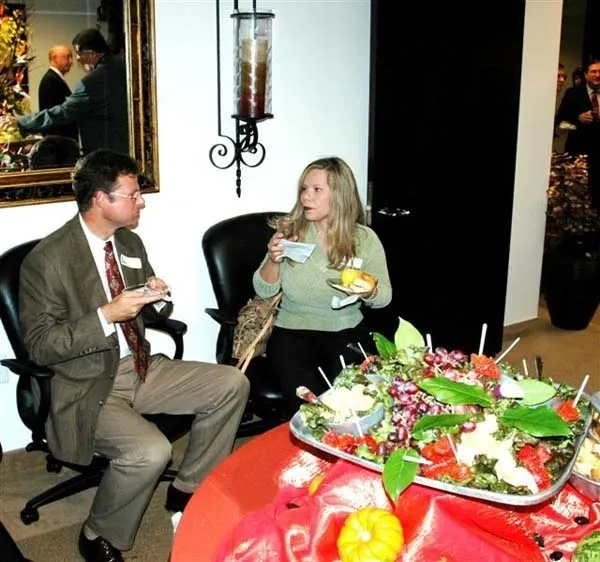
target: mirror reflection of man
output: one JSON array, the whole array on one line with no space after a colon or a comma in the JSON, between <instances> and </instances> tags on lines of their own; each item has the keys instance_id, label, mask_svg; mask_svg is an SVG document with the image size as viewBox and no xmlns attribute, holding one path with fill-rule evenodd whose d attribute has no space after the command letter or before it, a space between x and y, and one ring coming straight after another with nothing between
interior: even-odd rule
<instances>
[{"instance_id":1,"label":"mirror reflection of man","mask_svg":"<svg viewBox=\"0 0 600 562\"><path fill-rule=\"evenodd\" d=\"M65 77L71 69L73 61L72 50L70 46L66 45L56 45L50 48L48 55L49 61L49 68L42 78L39 85L38 92L38 104L40 110L48 109L61 104L72 94L71 90L66 81ZM79 135L77 123L69 123L64 125L58 125L46 131L44 135L54 135L67 137L79 142Z\"/></svg>"},{"instance_id":2,"label":"mirror reflection of man","mask_svg":"<svg viewBox=\"0 0 600 562\"><path fill-rule=\"evenodd\" d=\"M565 152L574 155L587 155L588 163L588 186L594 207L600 209L600 69L600 59L594 58L584 68L586 83L570 88L565 93L557 113L557 123L565 121L573 125L574 129L569 131L565 145Z\"/></svg>"},{"instance_id":3,"label":"mirror reflection of man","mask_svg":"<svg viewBox=\"0 0 600 562\"><path fill-rule=\"evenodd\" d=\"M129 153L128 99L125 61L122 56L111 54L105 39L98 29L93 28L82 31L72 40L78 62L84 67L87 73L76 85L73 92L62 104L28 115L17 117L11 115L0 118L0 127L10 128L17 125L23 135L38 133L44 133L54 126L76 122L79 128L83 155L99 148L109 149L123 153Z\"/></svg>"}]
</instances>

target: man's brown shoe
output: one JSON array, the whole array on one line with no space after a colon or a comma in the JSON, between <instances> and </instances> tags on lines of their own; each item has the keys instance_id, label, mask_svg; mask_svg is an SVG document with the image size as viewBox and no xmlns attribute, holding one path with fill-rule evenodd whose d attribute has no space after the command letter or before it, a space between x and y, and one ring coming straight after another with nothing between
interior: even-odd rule
<instances>
[{"instance_id":1,"label":"man's brown shoe","mask_svg":"<svg viewBox=\"0 0 600 562\"><path fill-rule=\"evenodd\" d=\"M86 562L124 562L120 551L114 547L105 539L101 537L91 540L86 538L83 529L82 530L79 537L79 551Z\"/></svg>"}]
</instances>

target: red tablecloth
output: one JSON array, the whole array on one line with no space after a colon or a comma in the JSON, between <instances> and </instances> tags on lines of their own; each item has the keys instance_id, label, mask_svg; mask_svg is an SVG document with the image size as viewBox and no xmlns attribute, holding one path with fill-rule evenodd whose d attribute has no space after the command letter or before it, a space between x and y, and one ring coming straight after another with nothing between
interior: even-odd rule
<instances>
[{"instance_id":1,"label":"red tablecloth","mask_svg":"<svg viewBox=\"0 0 600 562\"><path fill-rule=\"evenodd\" d=\"M284 469L298 465L303 467L294 478L294 469L287 471L294 485L303 486L327 464L326 457L318 458L306 450L299 448L300 444L290 433L288 424L283 424L243 445L218 466L199 487L190 501L179 524L174 541L170 562L208 562L222 540L245 515L264 506L276 496L282 483Z\"/></svg>"},{"instance_id":2,"label":"red tablecloth","mask_svg":"<svg viewBox=\"0 0 600 562\"><path fill-rule=\"evenodd\" d=\"M600 529L600 506L584 498L568 485L553 500L537 506L516 508L488 504L414 485L405 490L396 506L391 505L382 487L380 474L344 461L317 457L318 452L304 446L291 437L286 424L247 443L222 463L197 490L183 516L175 537L171 562L285 562L333 562L338 561L335 540L347 514L368 504L394 509L404 528L406 545L399 560L403 562L528 562L549 560L550 553L559 552L567 562L578 541L591 531ZM308 483L318 472L326 472L326 476L316 493L310 497L307 492ZM575 517L587 517L590 523L581 525L575 521Z\"/></svg>"}]
</instances>

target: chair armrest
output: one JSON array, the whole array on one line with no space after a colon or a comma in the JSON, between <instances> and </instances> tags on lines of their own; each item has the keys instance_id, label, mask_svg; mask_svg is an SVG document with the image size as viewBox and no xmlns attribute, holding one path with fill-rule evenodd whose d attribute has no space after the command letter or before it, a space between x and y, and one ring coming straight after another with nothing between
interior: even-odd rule
<instances>
[{"instance_id":1,"label":"chair armrest","mask_svg":"<svg viewBox=\"0 0 600 562\"><path fill-rule=\"evenodd\" d=\"M0 364L6 367L14 373L20 376L25 376L32 377L38 380L43 379L51 379L54 375L54 371L50 368L38 365L28 360L8 359L0 360Z\"/></svg>"},{"instance_id":2,"label":"chair armrest","mask_svg":"<svg viewBox=\"0 0 600 562\"><path fill-rule=\"evenodd\" d=\"M217 363L222 364L235 365L236 361L231 356L233 348L234 333L234 329L237 324L237 317L227 312L220 309L206 308L205 312L221 326L217 339L217 346L216 357Z\"/></svg>"},{"instance_id":3,"label":"chair armrest","mask_svg":"<svg viewBox=\"0 0 600 562\"><path fill-rule=\"evenodd\" d=\"M235 327L237 324L237 315L233 316L231 313L224 311L220 309L210 308L206 308L205 311L209 316L222 326L230 326Z\"/></svg>"},{"instance_id":4,"label":"chair armrest","mask_svg":"<svg viewBox=\"0 0 600 562\"><path fill-rule=\"evenodd\" d=\"M175 346L174 359L181 359L183 356L184 345L183 341L183 337L187 331L187 326L184 322L160 316L158 314L154 317L144 316L144 324L146 329L150 329L165 333L173 339Z\"/></svg>"}]
</instances>

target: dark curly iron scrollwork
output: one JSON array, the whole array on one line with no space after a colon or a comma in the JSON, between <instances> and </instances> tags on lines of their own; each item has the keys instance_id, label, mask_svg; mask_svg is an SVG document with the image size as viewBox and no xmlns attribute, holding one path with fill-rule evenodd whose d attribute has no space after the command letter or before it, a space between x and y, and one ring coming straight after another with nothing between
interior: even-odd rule
<instances>
[{"instance_id":1,"label":"dark curly iron scrollwork","mask_svg":"<svg viewBox=\"0 0 600 562\"><path fill-rule=\"evenodd\" d=\"M256 120L242 121L236 117L236 139L220 134L221 138L227 139L231 145L232 153L224 142L215 144L209 151L209 159L214 166L220 169L229 169L235 162L236 168L236 193L239 198L241 195L241 164L253 169L258 166L264 161L266 154L266 149L258 140L258 130ZM249 154L257 157L252 161L247 161L244 155Z\"/></svg>"}]
</instances>

